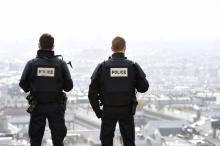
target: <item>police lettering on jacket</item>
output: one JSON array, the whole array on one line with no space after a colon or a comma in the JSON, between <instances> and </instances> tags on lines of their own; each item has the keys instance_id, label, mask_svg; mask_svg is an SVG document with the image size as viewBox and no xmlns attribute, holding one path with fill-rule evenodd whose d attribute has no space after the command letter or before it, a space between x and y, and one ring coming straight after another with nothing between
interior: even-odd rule
<instances>
[{"instance_id":1,"label":"police lettering on jacket","mask_svg":"<svg viewBox=\"0 0 220 146\"><path fill-rule=\"evenodd\" d=\"M37 70L37 76L50 77L54 77L55 73L55 68L50 68L38 67Z\"/></svg>"},{"instance_id":2,"label":"police lettering on jacket","mask_svg":"<svg viewBox=\"0 0 220 146\"><path fill-rule=\"evenodd\" d=\"M128 69L126 68L111 68L110 71L110 76L113 77L128 77Z\"/></svg>"}]
</instances>

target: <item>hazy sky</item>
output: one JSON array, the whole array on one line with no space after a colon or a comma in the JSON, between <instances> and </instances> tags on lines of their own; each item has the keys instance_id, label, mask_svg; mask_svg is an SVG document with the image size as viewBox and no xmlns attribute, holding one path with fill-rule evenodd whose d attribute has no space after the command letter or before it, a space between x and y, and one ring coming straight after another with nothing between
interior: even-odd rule
<instances>
[{"instance_id":1,"label":"hazy sky","mask_svg":"<svg viewBox=\"0 0 220 146\"><path fill-rule=\"evenodd\" d=\"M148 40L146 41L154 40L165 41L169 40L173 41L186 40L220 40L220 1L206 0L145 0L141 1L137 0L59 0L1 0L0 3L0 42L21 41L27 39L37 38L44 32L48 32L53 34L57 40L68 40L91 41L108 40L117 35L123 36L128 40Z\"/></svg>"}]
</instances>

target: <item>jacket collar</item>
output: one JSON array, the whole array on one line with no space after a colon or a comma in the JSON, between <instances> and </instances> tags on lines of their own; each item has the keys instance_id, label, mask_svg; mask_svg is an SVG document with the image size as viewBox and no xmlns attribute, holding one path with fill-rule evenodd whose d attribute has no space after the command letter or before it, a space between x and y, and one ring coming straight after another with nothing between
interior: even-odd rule
<instances>
[{"instance_id":1,"label":"jacket collar","mask_svg":"<svg viewBox=\"0 0 220 146\"><path fill-rule=\"evenodd\" d=\"M54 57L54 51L44 50L41 49L37 51L37 57L46 57L50 58Z\"/></svg>"},{"instance_id":2,"label":"jacket collar","mask_svg":"<svg viewBox=\"0 0 220 146\"><path fill-rule=\"evenodd\" d=\"M117 58L115 59L120 58L125 58L125 54L123 53L115 53L113 54L112 54L111 58L114 58L112 59Z\"/></svg>"}]
</instances>

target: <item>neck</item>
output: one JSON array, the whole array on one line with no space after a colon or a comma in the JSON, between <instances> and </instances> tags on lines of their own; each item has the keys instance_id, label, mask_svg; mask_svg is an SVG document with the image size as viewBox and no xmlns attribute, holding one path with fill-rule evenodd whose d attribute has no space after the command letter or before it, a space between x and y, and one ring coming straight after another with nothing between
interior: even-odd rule
<instances>
[{"instance_id":1,"label":"neck","mask_svg":"<svg viewBox=\"0 0 220 146\"><path fill-rule=\"evenodd\" d=\"M125 53L125 51L113 51L113 53Z\"/></svg>"}]
</instances>

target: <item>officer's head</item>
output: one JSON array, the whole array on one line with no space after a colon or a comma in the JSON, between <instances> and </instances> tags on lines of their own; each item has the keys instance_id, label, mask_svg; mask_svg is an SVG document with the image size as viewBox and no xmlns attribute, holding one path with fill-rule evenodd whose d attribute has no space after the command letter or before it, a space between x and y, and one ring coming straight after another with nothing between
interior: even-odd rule
<instances>
[{"instance_id":1,"label":"officer's head","mask_svg":"<svg viewBox=\"0 0 220 146\"><path fill-rule=\"evenodd\" d=\"M54 38L51 34L45 33L46 34L42 34L39 40L39 49L52 51L54 47Z\"/></svg>"},{"instance_id":2,"label":"officer's head","mask_svg":"<svg viewBox=\"0 0 220 146\"><path fill-rule=\"evenodd\" d=\"M125 42L124 38L118 36L116 37L112 40L112 47L111 48L113 52L118 53L116 52L120 52L124 53L126 49L126 40Z\"/></svg>"}]
</instances>

